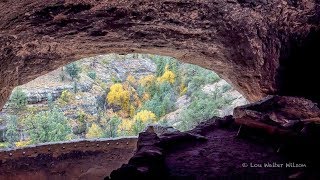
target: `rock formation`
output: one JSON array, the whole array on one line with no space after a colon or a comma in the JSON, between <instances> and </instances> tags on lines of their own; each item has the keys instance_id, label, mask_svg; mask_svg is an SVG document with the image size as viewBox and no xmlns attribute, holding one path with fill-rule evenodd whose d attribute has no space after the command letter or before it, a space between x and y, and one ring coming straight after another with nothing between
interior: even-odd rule
<instances>
[{"instance_id":1,"label":"rock formation","mask_svg":"<svg viewBox=\"0 0 320 180\"><path fill-rule=\"evenodd\" d=\"M0 2L0 77L0 108L4 105L14 87L25 83L70 62L81 58L99 54L111 53L148 53L173 56L182 61L196 64L214 70L233 85L251 101L258 100L269 94L278 94L296 96L305 96L311 99L319 100L319 88L312 84L308 85L308 91L301 86L304 82L297 82L297 78L301 77L316 80L317 65L316 58L320 38L319 27L320 14L319 1L309 0L271 0L265 1L237 0L191 1L169 0L152 1L138 0L111 1L105 0L100 1L86 0L32 0L10 1L6 0Z\"/></svg>"},{"instance_id":2,"label":"rock formation","mask_svg":"<svg viewBox=\"0 0 320 180\"><path fill-rule=\"evenodd\" d=\"M48 144L43 144L36 146L27 147L22 149L9 150L0 152L1 161L0 164L0 179L83 179L81 180L90 179L102 179L112 171L115 167L120 167L122 163L126 163L130 159L136 148L137 138L133 137L127 137L129 138L115 139L106 139L84 140L69 142L63 142Z\"/></svg>"},{"instance_id":3,"label":"rock formation","mask_svg":"<svg viewBox=\"0 0 320 180\"><path fill-rule=\"evenodd\" d=\"M129 163L114 171L106 179L118 180L127 179L130 177L141 179L266 179L319 179L320 175L318 172L319 167L318 163L320 159L319 150L320 126L318 126L320 109L315 104L308 100L301 98L275 96L271 96L261 101L235 109L234 116L227 116L223 118L214 118L199 125L193 130L186 132L169 132L162 134L157 134L151 131L140 133L137 145L137 150L135 154L129 161ZM291 122L291 126L286 125Z\"/></svg>"}]
</instances>

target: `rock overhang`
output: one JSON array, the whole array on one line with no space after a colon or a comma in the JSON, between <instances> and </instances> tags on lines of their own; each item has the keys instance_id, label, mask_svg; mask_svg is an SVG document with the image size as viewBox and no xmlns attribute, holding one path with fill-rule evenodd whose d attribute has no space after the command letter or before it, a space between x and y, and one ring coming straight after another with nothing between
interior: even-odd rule
<instances>
[{"instance_id":1,"label":"rock overhang","mask_svg":"<svg viewBox=\"0 0 320 180\"><path fill-rule=\"evenodd\" d=\"M184 62L196 64L215 71L230 83L250 101L255 101L271 94L276 94L296 96L303 96L316 101L320 99L315 86L309 89L298 88L294 89L294 79L292 75L300 66L302 73L307 72L303 77L315 79L316 73L315 68L317 63L312 56L316 54L319 32L319 2L309 0L302 2L294 2L283 0L261 1L229 1L217 0L210 2L204 0L196 1L183 1L171 0L152 2L142 0L108 1L98 1L86 0L78 1L38 0L34 1L25 0L17 2L9 1L1 2L0 39L0 73L1 77L0 84L0 107L4 105L14 87L25 83L68 63L84 57L108 53L147 53L172 56ZM302 62L297 57L305 57L306 61Z\"/></svg>"}]
</instances>

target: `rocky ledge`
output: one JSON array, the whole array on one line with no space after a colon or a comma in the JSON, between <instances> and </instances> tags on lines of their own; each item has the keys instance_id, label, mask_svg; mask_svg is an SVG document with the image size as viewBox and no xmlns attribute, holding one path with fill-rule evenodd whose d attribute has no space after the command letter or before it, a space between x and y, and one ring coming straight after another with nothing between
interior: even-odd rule
<instances>
[{"instance_id":1,"label":"rocky ledge","mask_svg":"<svg viewBox=\"0 0 320 180\"><path fill-rule=\"evenodd\" d=\"M185 132L171 132L160 134L155 133L152 127L139 135L136 152L129 162L111 173L110 177L104 178L107 179L216 179L226 178L231 179L237 179L241 178L252 179L262 178L267 179L273 178L282 179L319 179L318 167L319 157L319 143L318 139L320 130L318 123L319 115L320 111L316 104L308 100L301 98L274 96L270 96L265 99L256 103L237 108L234 112L234 116L229 116L222 118L214 118L201 124L191 131Z\"/></svg>"}]
</instances>

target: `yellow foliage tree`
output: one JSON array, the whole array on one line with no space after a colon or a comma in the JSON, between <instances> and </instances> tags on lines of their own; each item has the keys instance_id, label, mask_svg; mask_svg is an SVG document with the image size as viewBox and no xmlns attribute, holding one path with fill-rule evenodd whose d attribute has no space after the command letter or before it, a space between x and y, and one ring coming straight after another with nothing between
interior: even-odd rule
<instances>
[{"instance_id":1,"label":"yellow foliage tree","mask_svg":"<svg viewBox=\"0 0 320 180\"><path fill-rule=\"evenodd\" d=\"M103 136L103 131L101 127L100 127L95 123L93 123L89 129L87 135L86 133L86 138L98 138Z\"/></svg>"},{"instance_id":2,"label":"yellow foliage tree","mask_svg":"<svg viewBox=\"0 0 320 180\"><path fill-rule=\"evenodd\" d=\"M144 123L148 121L155 121L156 119L156 115L152 112L147 110L143 110L139 112L134 116L134 119L135 121L140 120Z\"/></svg>"},{"instance_id":3,"label":"yellow foliage tree","mask_svg":"<svg viewBox=\"0 0 320 180\"><path fill-rule=\"evenodd\" d=\"M128 119L123 119L118 127L118 133L120 134L124 134L125 131L127 134L130 134L131 130L132 132L133 121Z\"/></svg>"},{"instance_id":4,"label":"yellow foliage tree","mask_svg":"<svg viewBox=\"0 0 320 180\"><path fill-rule=\"evenodd\" d=\"M188 89L187 86L183 83L180 85L180 96L184 95L184 93L185 95Z\"/></svg>"},{"instance_id":5,"label":"yellow foliage tree","mask_svg":"<svg viewBox=\"0 0 320 180\"><path fill-rule=\"evenodd\" d=\"M145 101L149 100L150 98L150 94L148 93L144 93L142 97L142 100Z\"/></svg>"},{"instance_id":6,"label":"yellow foliage tree","mask_svg":"<svg viewBox=\"0 0 320 180\"><path fill-rule=\"evenodd\" d=\"M151 85L155 80L156 79L154 75L150 75L146 76L140 79L139 82L142 86L146 87Z\"/></svg>"},{"instance_id":7,"label":"yellow foliage tree","mask_svg":"<svg viewBox=\"0 0 320 180\"><path fill-rule=\"evenodd\" d=\"M166 65L165 70L165 71L161 77L157 78L158 83L159 82L163 82L167 81L172 84L175 82L176 75L170 70L168 65Z\"/></svg>"},{"instance_id":8,"label":"yellow foliage tree","mask_svg":"<svg viewBox=\"0 0 320 180\"><path fill-rule=\"evenodd\" d=\"M23 141L15 142L16 147L20 148L18 147L24 147L29 145L32 144L31 140L27 140Z\"/></svg>"},{"instance_id":9,"label":"yellow foliage tree","mask_svg":"<svg viewBox=\"0 0 320 180\"><path fill-rule=\"evenodd\" d=\"M135 113L135 107L132 105L130 105L129 114L130 117L133 117Z\"/></svg>"},{"instance_id":10,"label":"yellow foliage tree","mask_svg":"<svg viewBox=\"0 0 320 180\"><path fill-rule=\"evenodd\" d=\"M115 84L114 84L110 87L110 91L107 96L107 100L109 104L118 105L124 110L127 111L129 110L129 105L130 95L129 91L128 91L124 89L122 84L118 83Z\"/></svg>"},{"instance_id":11,"label":"yellow foliage tree","mask_svg":"<svg viewBox=\"0 0 320 180\"><path fill-rule=\"evenodd\" d=\"M136 84L136 80L134 76L130 75L128 75L127 80L130 84Z\"/></svg>"}]
</instances>

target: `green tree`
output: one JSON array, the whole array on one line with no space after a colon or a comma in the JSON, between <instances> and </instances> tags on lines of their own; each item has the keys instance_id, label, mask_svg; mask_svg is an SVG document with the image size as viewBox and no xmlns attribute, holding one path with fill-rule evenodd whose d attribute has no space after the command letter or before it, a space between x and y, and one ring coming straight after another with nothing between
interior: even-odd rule
<instances>
[{"instance_id":1,"label":"green tree","mask_svg":"<svg viewBox=\"0 0 320 180\"><path fill-rule=\"evenodd\" d=\"M86 115L83 111L78 111L76 122L77 124L73 129L73 133L78 135L81 134L85 133L87 129L87 125L86 120L87 116Z\"/></svg>"},{"instance_id":2,"label":"green tree","mask_svg":"<svg viewBox=\"0 0 320 180\"><path fill-rule=\"evenodd\" d=\"M14 144L14 142L19 141L18 123L18 117L14 115L10 116L9 117L7 120L7 129L5 135L7 141L9 142L10 146L13 146Z\"/></svg>"},{"instance_id":3,"label":"green tree","mask_svg":"<svg viewBox=\"0 0 320 180\"><path fill-rule=\"evenodd\" d=\"M222 108L222 107L230 104L231 100L229 99L224 98L220 92L220 91L213 92L212 94L206 94L202 91L198 91L193 94L191 104L181 112L180 121L181 122L178 128L180 130L185 131L193 128L201 122L204 121L211 119L213 116L217 116L218 114L218 110Z\"/></svg>"},{"instance_id":4,"label":"green tree","mask_svg":"<svg viewBox=\"0 0 320 180\"><path fill-rule=\"evenodd\" d=\"M121 122L121 119L119 117L115 116L111 118L110 118L106 125L104 129L105 129L105 136L108 137L117 137L118 135L117 130L118 132L118 127Z\"/></svg>"},{"instance_id":5,"label":"green tree","mask_svg":"<svg viewBox=\"0 0 320 180\"><path fill-rule=\"evenodd\" d=\"M68 135L71 133L71 128L67 121L67 120L63 113L58 108L54 107L52 110L39 112L39 113L27 116L24 122L26 127L27 127L27 132L30 136L31 142L36 143L53 142L66 140Z\"/></svg>"},{"instance_id":6,"label":"green tree","mask_svg":"<svg viewBox=\"0 0 320 180\"><path fill-rule=\"evenodd\" d=\"M87 76L94 80L96 79L96 72L92 70L93 71L89 71L87 74Z\"/></svg>"},{"instance_id":7,"label":"green tree","mask_svg":"<svg viewBox=\"0 0 320 180\"><path fill-rule=\"evenodd\" d=\"M17 90L14 90L9 100L9 106L14 109L16 110L20 110L26 107L27 103L28 103L27 98L28 100L26 93L19 88L15 89Z\"/></svg>"},{"instance_id":8,"label":"green tree","mask_svg":"<svg viewBox=\"0 0 320 180\"><path fill-rule=\"evenodd\" d=\"M74 78L78 78L79 76L80 71L81 73L81 68L78 64L74 62L75 63L71 63L67 65L66 66L66 71L68 74L72 79L73 80Z\"/></svg>"},{"instance_id":9,"label":"green tree","mask_svg":"<svg viewBox=\"0 0 320 180\"><path fill-rule=\"evenodd\" d=\"M137 119L139 120L137 120L133 123L132 130L135 136L136 135L137 135L145 129L146 125L146 123L145 123L141 120Z\"/></svg>"}]
</instances>

